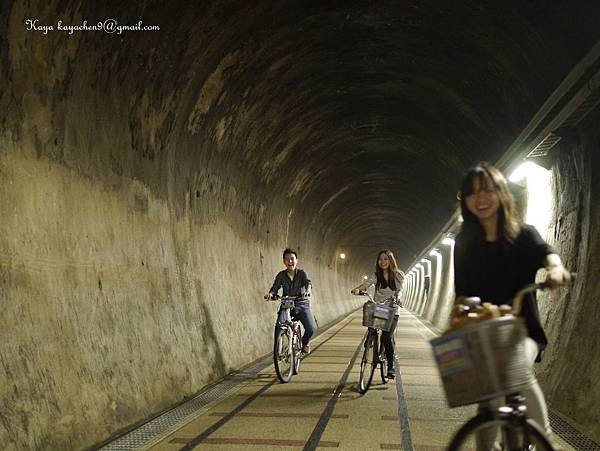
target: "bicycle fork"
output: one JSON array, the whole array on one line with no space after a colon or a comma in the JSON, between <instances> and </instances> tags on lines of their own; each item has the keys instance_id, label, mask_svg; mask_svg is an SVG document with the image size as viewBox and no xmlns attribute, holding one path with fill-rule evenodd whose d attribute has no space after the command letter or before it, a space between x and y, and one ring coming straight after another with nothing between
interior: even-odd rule
<instances>
[{"instance_id":1,"label":"bicycle fork","mask_svg":"<svg viewBox=\"0 0 600 451\"><path fill-rule=\"evenodd\" d=\"M497 416L501 419L506 420L507 427L502 431L502 439L507 446L507 449L514 450L526 450L531 441L526 424L527 422L527 409L525 403L525 399L521 396L515 396L508 399L507 405L500 407L497 411Z\"/></svg>"}]
</instances>

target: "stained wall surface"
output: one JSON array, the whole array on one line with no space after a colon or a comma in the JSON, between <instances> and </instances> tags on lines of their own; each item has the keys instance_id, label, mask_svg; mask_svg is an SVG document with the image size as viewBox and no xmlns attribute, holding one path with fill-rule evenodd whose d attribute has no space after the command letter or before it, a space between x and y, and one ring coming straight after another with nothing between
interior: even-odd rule
<instances>
[{"instance_id":1,"label":"stained wall surface","mask_svg":"<svg viewBox=\"0 0 600 451\"><path fill-rule=\"evenodd\" d=\"M9 449L75 449L89 447L177 403L270 351L275 306L261 300L281 265L281 249L295 246L315 285L314 310L320 326L339 319L360 305L346 293L372 268L377 249L394 248L400 265L406 268L452 214L456 182L465 168L481 159L496 160L570 70L598 40L597 7L586 2L571 2L567 9L542 2L462 2L458 5L412 2L158 2L1 1L0 5L0 320L0 442ZM579 203L586 206L585 228L581 265L591 260L597 247L598 212L591 195L599 187L591 169L598 157L588 150ZM591 297L571 319L574 337L556 350L558 357L590 339L595 305ZM120 25L159 26L154 30L60 30L57 24L96 25L114 17ZM553 399L566 406L570 398L558 388L565 372L547 369ZM597 134L587 133L585 149L597 149Z\"/></svg>"}]
</instances>

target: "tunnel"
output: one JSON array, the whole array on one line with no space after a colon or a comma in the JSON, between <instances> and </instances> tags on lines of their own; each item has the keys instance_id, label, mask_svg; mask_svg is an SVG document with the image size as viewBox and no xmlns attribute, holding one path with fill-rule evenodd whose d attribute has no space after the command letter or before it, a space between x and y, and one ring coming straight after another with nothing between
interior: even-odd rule
<instances>
[{"instance_id":1,"label":"tunnel","mask_svg":"<svg viewBox=\"0 0 600 451\"><path fill-rule=\"evenodd\" d=\"M339 322L363 305L349 291L373 270L378 250L390 248L407 277L405 309L442 330L452 303L452 238L460 226L456 196L465 169L481 161L493 162L508 175L526 160L549 171L552 200L544 236L578 277L574 286L540 308L551 344L536 372L550 406L585 434L600 444L600 368L598 256L600 247L600 5L595 2L487 1L215 1L80 2L69 0L5 0L0 3L0 257L0 377L0 448L11 450L48 449L96 449L196 395L271 352L276 308L262 299L282 265L282 249L292 247L313 282L312 310L321 331Z\"/></svg>"}]
</instances>

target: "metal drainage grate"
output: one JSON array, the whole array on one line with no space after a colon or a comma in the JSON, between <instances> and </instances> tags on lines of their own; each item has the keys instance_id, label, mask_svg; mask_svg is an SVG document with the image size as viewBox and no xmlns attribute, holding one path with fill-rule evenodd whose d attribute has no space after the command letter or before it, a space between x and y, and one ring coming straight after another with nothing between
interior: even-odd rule
<instances>
[{"instance_id":1,"label":"metal drainage grate","mask_svg":"<svg viewBox=\"0 0 600 451\"><path fill-rule=\"evenodd\" d=\"M550 409L549 416L551 427L555 434L575 449L579 451L600 451L600 445L588 437L578 431L554 412Z\"/></svg>"},{"instance_id":2,"label":"metal drainage grate","mask_svg":"<svg viewBox=\"0 0 600 451\"><path fill-rule=\"evenodd\" d=\"M99 449L106 451L134 450L138 449L151 440L155 439L184 421L212 402L219 399L242 382L247 380L256 378L258 373L270 365L272 361L271 355L261 360L240 372L234 374L226 378L215 386L184 403L144 424L138 428Z\"/></svg>"}]
</instances>

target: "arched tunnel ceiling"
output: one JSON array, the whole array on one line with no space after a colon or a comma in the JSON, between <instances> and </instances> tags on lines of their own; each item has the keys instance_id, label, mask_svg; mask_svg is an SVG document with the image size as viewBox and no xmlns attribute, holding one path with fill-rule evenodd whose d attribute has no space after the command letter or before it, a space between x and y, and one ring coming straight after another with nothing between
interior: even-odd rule
<instances>
[{"instance_id":1,"label":"arched tunnel ceiling","mask_svg":"<svg viewBox=\"0 0 600 451\"><path fill-rule=\"evenodd\" d=\"M261 117L274 118L257 131L256 167L265 168L276 189L301 197L304 214L317 216L315 232L371 265L375 249L386 247L394 248L402 266L407 265L448 220L455 206L455 194L463 169L481 159L497 160L555 87L598 38L598 16L584 6L549 6L547 2L315 2L305 7L288 5L245 12L250 17L258 13L262 18L244 38L256 51L244 61L237 80L249 80L245 84Z\"/></svg>"},{"instance_id":2,"label":"arched tunnel ceiling","mask_svg":"<svg viewBox=\"0 0 600 451\"><path fill-rule=\"evenodd\" d=\"M145 6L117 4L80 5L75 2L52 2L39 15L53 21L61 8L66 18L118 16L121 22L159 24L162 32L102 40L90 34L80 35L78 65L72 63L73 78L84 84L84 74L94 73L99 82L92 88L110 94L117 84L128 90L129 100L111 100L139 113L140 119L130 114L131 144L158 159L167 142L179 148L169 158L196 153L199 167L226 161L237 162L232 174L241 169L252 174L267 194L277 192L293 205L299 217L312 218L310 231L332 247L343 247L371 265L376 248L394 248L401 266L407 266L450 217L461 173L470 165L482 159L494 161L501 155L553 90L599 38L600 9L597 2L498 1L486 2L475 0L456 2L390 0L386 1L238 2L145 2ZM145 103L163 115L154 136L144 127ZM24 12L12 9L11 24L23 21ZM84 69L84 48L93 66Z\"/></svg>"}]
</instances>

